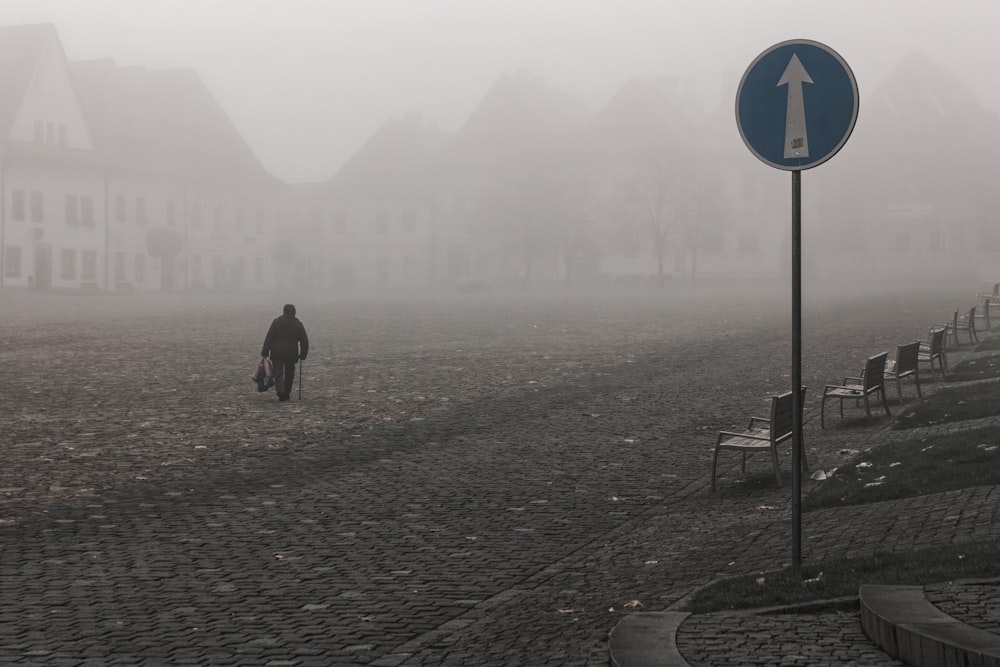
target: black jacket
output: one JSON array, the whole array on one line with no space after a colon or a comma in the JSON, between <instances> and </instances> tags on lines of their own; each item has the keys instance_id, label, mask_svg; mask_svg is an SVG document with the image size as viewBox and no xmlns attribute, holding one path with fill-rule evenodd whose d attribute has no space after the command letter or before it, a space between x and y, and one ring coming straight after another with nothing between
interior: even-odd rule
<instances>
[{"instance_id":1,"label":"black jacket","mask_svg":"<svg viewBox=\"0 0 1000 667\"><path fill-rule=\"evenodd\" d=\"M270 356L271 360L293 362L299 359L304 360L307 355L309 346L308 339L304 326L295 316L281 315L273 320L268 330L262 347L261 356L265 357Z\"/></svg>"}]
</instances>

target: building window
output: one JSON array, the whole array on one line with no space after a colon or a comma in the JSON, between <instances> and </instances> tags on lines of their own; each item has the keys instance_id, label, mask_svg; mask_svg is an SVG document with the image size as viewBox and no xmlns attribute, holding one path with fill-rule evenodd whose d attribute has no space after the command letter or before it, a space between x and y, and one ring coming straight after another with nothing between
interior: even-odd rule
<instances>
[{"instance_id":1,"label":"building window","mask_svg":"<svg viewBox=\"0 0 1000 667\"><path fill-rule=\"evenodd\" d=\"M725 238L721 231L709 229L702 231L699 246L700 250L706 255L723 255L725 248Z\"/></svg>"},{"instance_id":2,"label":"building window","mask_svg":"<svg viewBox=\"0 0 1000 667\"><path fill-rule=\"evenodd\" d=\"M114 274L116 282L121 283L125 281L125 269L126 257L124 252L116 252L114 256Z\"/></svg>"},{"instance_id":3,"label":"building window","mask_svg":"<svg viewBox=\"0 0 1000 667\"><path fill-rule=\"evenodd\" d=\"M85 281L96 281L97 275L97 252L93 250L84 250L82 253L82 270L81 279Z\"/></svg>"},{"instance_id":4,"label":"building window","mask_svg":"<svg viewBox=\"0 0 1000 667\"><path fill-rule=\"evenodd\" d=\"M242 233L244 230L244 212L241 207L237 207L234 214L235 216L235 227L237 232Z\"/></svg>"},{"instance_id":5,"label":"building window","mask_svg":"<svg viewBox=\"0 0 1000 667\"><path fill-rule=\"evenodd\" d=\"M144 197L138 196L135 201L135 221L137 225L145 225L147 221L146 216L146 203Z\"/></svg>"},{"instance_id":6,"label":"building window","mask_svg":"<svg viewBox=\"0 0 1000 667\"><path fill-rule=\"evenodd\" d=\"M94 227L96 223L94 213L93 198L89 196L80 196L81 216L81 221L83 225L90 227Z\"/></svg>"},{"instance_id":7,"label":"building window","mask_svg":"<svg viewBox=\"0 0 1000 667\"><path fill-rule=\"evenodd\" d=\"M34 142L40 144L44 142L44 125L42 121L37 121L37 119L34 123Z\"/></svg>"},{"instance_id":8,"label":"building window","mask_svg":"<svg viewBox=\"0 0 1000 667\"><path fill-rule=\"evenodd\" d=\"M134 258L134 282L141 283L145 282L145 255L141 253L137 253Z\"/></svg>"},{"instance_id":9,"label":"building window","mask_svg":"<svg viewBox=\"0 0 1000 667\"><path fill-rule=\"evenodd\" d=\"M22 189L12 189L11 216L13 221L24 221L26 213L26 202L25 191Z\"/></svg>"},{"instance_id":10,"label":"building window","mask_svg":"<svg viewBox=\"0 0 1000 667\"><path fill-rule=\"evenodd\" d=\"M378 287L385 287L388 285L389 277L389 262L387 257L383 256L378 256L376 259L376 282Z\"/></svg>"},{"instance_id":11,"label":"building window","mask_svg":"<svg viewBox=\"0 0 1000 667\"><path fill-rule=\"evenodd\" d=\"M416 216L414 210L408 209L403 211L402 216L402 231L405 233L413 233L415 230L415 220Z\"/></svg>"},{"instance_id":12,"label":"building window","mask_svg":"<svg viewBox=\"0 0 1000 667\"><path fill-rule=\"evenodd\" d=\"M347 233L348 228L346 211L336 211L334 214L334 232L339 235L343 235Z\"/></svg>"},{"instance_id":13,"label":"building window","mask_svg":"<svg viewBox=\"0 0 1000 667\"><path fill-rule=\"evenodd\" d=\"M63 249L60 256L61 274L62 279L67 280L71 280L75 279L77 274L76 269L76 251L73 249Z\"/></svg>"},{"instance_id":14,"label":"building window","mask_svg":"<svg viewBox=\"0 0 1000 667\"><path fill-rule=\"evenodd\" d=\"M30 214L31 222L40 223L44 221L44 202L43 193L39 191L31 191Z\"/></svg>"},{"instance_id":15,"label":"building window","mask_svg":"<svg viewBox=\"0 0 1000 667\"><path fill-rule=\"evenodd\" d=\"M930 230L928 242L928 250L932 252L943 252L945 248L945 241L943 232L939 229Z\"/></svg>"},{"instance_id":16,"label":"building window","mask_svg":"<svg viewBox=\"0 0 1000 667\"><path fill-rule=\"evenodd\" d=\"M254 277L256 285L262 285L264 282L264 259L261 257L255 257L254 260Z\"/></svg>"},{"instance_id":17,"label":"building window","mask_svg":"<svg viewBox=\"0 0 1000 667\"><path fill-rule=\"evenodd\" d=\"M124 223L127 221L126 202L124 195L115 195L115 220L119 223Z\"/></svg>"},{"instance_id":18,"label":"building window","mask_svg":"<svg viewBox=\"0 0 1000 667\"><path fill-rule=\"evenodd\" d=\"M739 235L737 242L737 250L739 255L755 255L759 253L759 238L757 234L751 233L744 233Z\"/></svg>"},{"instance_id":19,"label":"building window","mask_svg":"<svg viewBox=\"0 0 1000 667\"><path fill-rule=\"evenodd\" d=\"M59 146L64 147L68 146L68 129L66 124L58 124L58 142Z\"/></svg>"},{"instance_id":20,"label":"building window","mask_svg":"<svg viewBox=\"0 0 1000 667\"><path fill-rule=\"evenodd\" d=\"M76 195L69 194L65 196L65 215L66 223L72 225L78 225L80 221L79 216L78 199Z\"/></svg>"},{"instance_id":21,"label":"building window","mask_svg":"<svg viewBox=\"0 0 1000 667\"><path fill-rule=\"evenodd\" d=\"M192 204L191 215L191 222L192 226L196 228L200 228L202 223L202 209L201 202L195 202Z\"/></svg>"},{"instance_id":22,"label":"building window","mask_svg":"<svg viewBox=\"0 0 1000 667\"><path fill-rule=\"evenodd\" d=\"M378 210L376 213L376 233L380 234L384 234L388 233L389 227L389 220L387 211L383 210Z\"/></svg>"},{"instance_id":23,"label":"building window","mask_svg":"<svg viewBox=\"0 0 1000 667\"><path fill-rule=\"evenodd\" d=\"M166 203L166 214L167 224L170 226L176 226L176 211L175 202L172 200L168 200Z\"/></svg>"},{"instance_id":24,"label":"building window","mask_svg":"<svg viewBox=\"0 0 1000 667\"><path fill-rule=\"evenodd\" d=\"M225 266L221 255L212 255L212 264L211 268L212 272L212 286L217 287L224 285L225 271Z\"/></svg>"},{"instance_id":25,"label":"building window","mask_svg":"<svg viewBox=\"0 0 1000 667\"><path fill-rule=\"evenodd\" d=\"M196 254L191 257L191 278L195 286L203 286L202 267L202 255Z\"/></svg>"},{"instance_id":26,"label":"building window","mask_svg":"<svg viewBox=\"0 0 1000 667\"><path fill-rule=\"evenodd\" d=\"M243 256L239 256L235 258L235 262L233 279L236 285L242 285L245 280L245 272L246 258Z\"/></svg>"},{"instance_id":27,"label":"building window","mask_svg":"<svg viewBox=\"0 0 1000 667\"><path fill-rule=\"evenodd\" d=\"M6 246L4 254L4 276L8 278L21 278L21 251L20 247L14 246Z\"/></svg>"}]
</instances>

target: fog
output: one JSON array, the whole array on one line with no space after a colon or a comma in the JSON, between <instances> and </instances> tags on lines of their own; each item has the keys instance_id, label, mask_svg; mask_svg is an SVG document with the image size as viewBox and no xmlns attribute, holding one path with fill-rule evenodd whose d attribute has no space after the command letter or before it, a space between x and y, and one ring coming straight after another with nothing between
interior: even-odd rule
<instances>
[{"instance_id":1,"label":"fog","mask_svg":"<svg viewBox=\"0 0 1000 667\"><path fill-rule=\"evenodd\" d=\"M221 139L223 125L193 129L186 138L203 146L191 169L154 188L121 179L99 195L71 195L85 226L96 217L155 228L106 233L104 242L24 235L7 225L5 247L17 250L4 268L4 286L176 291L378 292L463 291L567 286L642 287L752 278L787 286L790 208L788 174L760 164L742 145L732 113L739 76L761 51L793 37L824 42L842 55L858 79L861 110L856 131L838 156L804 176L804 278L811 287L844 280L989 282L1000 244L990 170L1000 152L1000 93L992 83L999 4L986 0L969 0L958 13L938 4L899 1L814 3L767 0L756 2L555 1L542 3L444 0L367 2L176 0L157 4L124 0L9 0L0 7L0 26L51 23L56 30L85 112L106 108L112 98L100 77L185 71L202 84L240 138ZM263 173L237 175L221 157L216 170L240 181L238 189L200 184L196 170L242 141ZM168 87L159 107L144 107L146 116L175 113ZM117 139L123 154L150 137ZM115 119L93 127L98 145ZM10 159L8 189L19 187Z\"/></svg>"},{"instance_id":2,"label":"fog","mask_svg":"<svg viewBox=\"0 0 1000 667\"><path fill-rule=\"evenodd\" d=\"M277 177L290 181L320 181L330 177L386 119L417 111L449 132L459 128L500 74L525 69L542 77L555 89L581 98L595 112L630 78L675 78L696 92L707 109L732 98L736 90L722 89L723 73L741 74L754 57L771 44L794 38L814 39L835 48L853 68L864 98L909 51L916 50L959 75L983 104L1000 111L1000 92L993 83L996 56L993 29L1000 19L1000 5L990 0L964 0L958 10L943 3L890 0L875 3L858 0L830 3L781 0L685 2L574 0L525 1L399 0L358 1L174 0L159 3L124 0L6 0L0 7L0 24L55 22L70 60L112 58L119 64L154 68L191 67L198 71L264 163Z\"/></svg>"}]
</instances>

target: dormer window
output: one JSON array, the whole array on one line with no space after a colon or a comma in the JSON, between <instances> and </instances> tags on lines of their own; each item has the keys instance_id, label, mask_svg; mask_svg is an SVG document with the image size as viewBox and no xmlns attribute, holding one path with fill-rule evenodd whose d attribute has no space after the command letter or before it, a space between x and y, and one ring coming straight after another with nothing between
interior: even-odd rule
<instances>
[{"instance_id":1,"label":"dormer window","mask_svg":"<svg viewBox=\"0 0 1000 667\"><path fill-rule=\"evenodd\" d=\"M68 147L68 126L64 123L58 123L36 120L33 124L33 141L38 144L53 145L64 147Z\"/></svg>"}]
</instances>

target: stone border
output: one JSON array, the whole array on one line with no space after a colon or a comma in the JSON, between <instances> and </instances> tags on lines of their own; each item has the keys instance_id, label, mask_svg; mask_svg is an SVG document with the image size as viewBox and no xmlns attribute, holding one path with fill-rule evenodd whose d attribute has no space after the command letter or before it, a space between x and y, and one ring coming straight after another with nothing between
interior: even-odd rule
<instances>
[{"instance_id":1,"label":"stone border","mask_svg":"<svg viewBox=\"0 0 1000 667\"><path fill-rule=\"evenodd\" d=\"M867 636L886 653L916 667L940 667L972 665L979 667L1000 667L1000 636L964 623L941 611L927 600L921 586L861 585L859 593L862 628Z\"/></svg>"}]
</instances>

